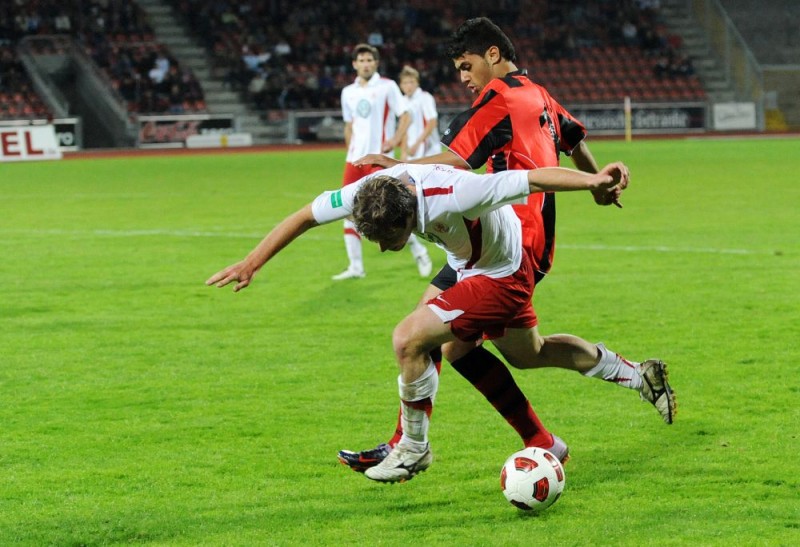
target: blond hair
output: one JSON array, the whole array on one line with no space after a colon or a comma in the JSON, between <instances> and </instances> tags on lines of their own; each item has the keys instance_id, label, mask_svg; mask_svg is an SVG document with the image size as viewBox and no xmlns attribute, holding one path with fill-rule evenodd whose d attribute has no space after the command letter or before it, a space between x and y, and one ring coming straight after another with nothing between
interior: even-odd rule
<instances>
[{"instance_id":1,"label":"blond hair","mask_svg":"<svg viewBox=\"0 0 800 547\"><path fill-rule=\"evenodd\" d=\"M402 69L399 76L401 80L405 77L411 77L415 79L419 84L420 80L420 75L418 71L409 65L405 65Z\"/></svg>"}]
</instances>

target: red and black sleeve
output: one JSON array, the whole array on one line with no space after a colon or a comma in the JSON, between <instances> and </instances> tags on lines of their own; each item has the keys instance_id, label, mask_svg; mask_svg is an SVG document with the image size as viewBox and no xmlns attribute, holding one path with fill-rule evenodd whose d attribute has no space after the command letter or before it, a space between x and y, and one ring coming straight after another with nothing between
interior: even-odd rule
<instances>
[{"instance_id":1,"label":"red and black sleeve","mask_svg":"<svg viewBox=\"0 0 800 547\"><path fill-rule=\"evenodd\" d=\"M560 151L569 155L572 151L582 140L586 138L587 132L583 124L572 116L566 109L554 100L553 101L554 106L557 113L560 132Z\"/></svg>"},{"instance_id":2,"label":"red and black sleeve","mask_svg":"<svg viewBox=\"0 0 800 547\"><path fill-rule=\"evenodd\" d=\"M512 129L511 120L504 98L494 90L489 89L479 103L455 117L442 137L441 142L456 154L467 162L471 168L475 169L485 164L495 153L512 140Z\"/></svg>"}]
</instances>

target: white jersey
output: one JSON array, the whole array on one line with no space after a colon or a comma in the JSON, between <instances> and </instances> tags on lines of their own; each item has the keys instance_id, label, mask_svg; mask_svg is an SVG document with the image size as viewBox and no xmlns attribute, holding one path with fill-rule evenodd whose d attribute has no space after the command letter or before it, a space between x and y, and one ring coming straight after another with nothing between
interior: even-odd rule
<instances>
[{"instance_id":1,"label":"white jersey","mask_svg":"<svg viewBox=\"0 0 800 547\"><path fill-rule=\"evenodd\" d=\"M342 89L341 96L342 115L345 122L353 124L346 162L352 162L368 154L382 152L383 143L394 135L396 126L396 118L409 110L409 104L396 83L392 80L380 77L376 72L363 87L358 80Z\"/></svg>"},{"instance_id":2,"label":"white jersey","mask_svg":"<svg viewBox=\"0 0 800 547\"><path fill-rule=\"evenodd\" d=\"M352 214L354 197L364 181L378 175L389 175L416 187L418 206L416 233L421 237L436 244L446 252L448 263L458 274L459 279L480 275L496 278L506 277L519 269L522 258L522 238L520 221L508 203L517 203L530 193L526 170L510 170L488 175L480 175L448 166L435 164L425 165L399 164L393 167L376 172L338 190L323 193L312 202L312 213L319 225L342 219Z\"/></svg>"},{"instance_id":3,"label":"white jersey","mask_svg":"<svg viewBox=\"0 0 800 547\"><path fill-rule=\"evenodd\" d=\"M438 114L434 97L429 93L418 87L415 92L408 98L410 105L411 122L408 128L406 141L409 146L413 145L423 133L426 125L431 120L438 119ZM437 125L425 141L417 149L415 155L409 155L408 159L411 160L433 155L441 152L440 137L437 120Z\"/></svg>"}]
</instances>

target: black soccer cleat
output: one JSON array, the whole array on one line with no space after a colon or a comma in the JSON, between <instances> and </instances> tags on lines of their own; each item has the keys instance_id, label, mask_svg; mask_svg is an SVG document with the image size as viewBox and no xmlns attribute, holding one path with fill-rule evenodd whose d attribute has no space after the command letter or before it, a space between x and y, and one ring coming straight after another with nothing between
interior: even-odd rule
<instances>
[{"instance_id":1,"label":"black soccer cleat","mask_svg":"<svg viewBox=\"0 0 800 547\"><path fill-rule=\"evenodd\" d=\"M347 450L340 450L338 453L338 458L341 463L349 467L356 472L364 473L368 469L377 465L385 459L393 448L384 442L373 449L366 450L359 452L354 452Z\"/></svg>"}]
</instances>

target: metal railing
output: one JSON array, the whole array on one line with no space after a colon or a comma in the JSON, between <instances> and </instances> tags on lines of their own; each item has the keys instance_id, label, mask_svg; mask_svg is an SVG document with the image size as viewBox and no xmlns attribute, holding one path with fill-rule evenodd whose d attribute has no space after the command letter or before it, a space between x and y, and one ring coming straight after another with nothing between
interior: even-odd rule
<instances>
[{"instance_id":1,"label":"metal railing","mask_svg":"<svg viewBox=\"0 0 800 547\"><path fill-rule=\"evenodd\" d=\"M741 100L753 101L756 105L758 130L764 130L765 125L764 104L764 80L762 68L740 33L718 0L687 0L690 10L706 32L711 45L722 61L724 67L726 83L731 84Z\"/></svg>"}]
</instances>

